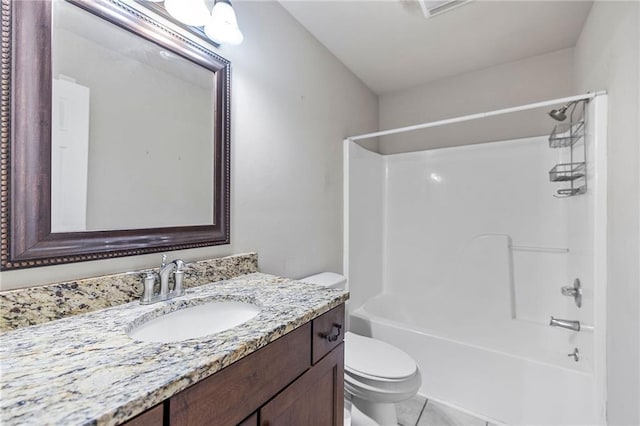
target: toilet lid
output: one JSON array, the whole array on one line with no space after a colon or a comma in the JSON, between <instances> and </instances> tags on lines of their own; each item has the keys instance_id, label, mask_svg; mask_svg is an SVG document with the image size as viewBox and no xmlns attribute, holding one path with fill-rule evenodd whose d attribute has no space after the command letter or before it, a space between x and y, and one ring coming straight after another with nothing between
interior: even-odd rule
<instances>
[{"instance_id":1,"label":"toilet lid","mask_svg":"<svg viewBox=\"0 0 640 426\"><path fill-rule=\"evenodd\" d=\"M401 379L409 377L415 374L417 368L416 363L409 355L397 348L384 342L348 332L345 335L345 369L370 376L388 379Z\"/></svg>"}]
</instances>

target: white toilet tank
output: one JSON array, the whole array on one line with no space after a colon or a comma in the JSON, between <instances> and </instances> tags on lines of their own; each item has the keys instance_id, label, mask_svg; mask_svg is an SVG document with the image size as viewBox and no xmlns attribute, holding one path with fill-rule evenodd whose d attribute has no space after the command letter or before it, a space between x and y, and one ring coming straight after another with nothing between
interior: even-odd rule
<instances>
[{"instance_id":1,"label":"white toilet tank","mask_svg":"<svg viewBox=\"0 0 640 426\"><path fill-rule=\"evenodd\" d=\"M314 275L302 278L298 280L305 283L319 285L335 289L346 290L346 278L339 274L331 272L323 272Z\"/></svg>"}]
</instances>

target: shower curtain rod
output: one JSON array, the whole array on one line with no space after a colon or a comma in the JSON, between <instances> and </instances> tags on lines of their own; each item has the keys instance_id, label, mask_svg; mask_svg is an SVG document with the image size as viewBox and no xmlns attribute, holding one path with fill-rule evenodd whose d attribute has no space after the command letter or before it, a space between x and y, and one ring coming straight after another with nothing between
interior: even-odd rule
<instances>
[{"instance_id":1,"label":"shower curtain rod","mask_svg":"<svg viewBox=\"0 0 640 426\"><path fill-rule=\"evenodd\" d=\"M598 91L590 93L545 101L502 109L481 113L474 114L436 121L422 124L375 132L346 138L347 140L354 141L376 137L389 135L417 130L444 125L462 122L499 115L520 111L544 107L562 103L566 103L576 101L593 98L608 93L605 91Z\"/></svg>"}]
</instances>

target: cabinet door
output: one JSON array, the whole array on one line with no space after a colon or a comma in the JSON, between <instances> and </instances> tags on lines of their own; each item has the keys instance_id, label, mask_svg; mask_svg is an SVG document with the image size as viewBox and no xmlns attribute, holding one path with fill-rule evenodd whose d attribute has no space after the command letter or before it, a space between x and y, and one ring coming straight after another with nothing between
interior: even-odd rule
<instances>
[{"instance_id":1,"label":"cabinet door","mask_svg":"<svg viewBox=\"0 0 640 426\"><path fill-rule=\"evenodd\" d=\"M344 345L340 344L320 361L268 403L260 409L260 426L343 426L344 390Z\"/></svg>"}]
</instances>

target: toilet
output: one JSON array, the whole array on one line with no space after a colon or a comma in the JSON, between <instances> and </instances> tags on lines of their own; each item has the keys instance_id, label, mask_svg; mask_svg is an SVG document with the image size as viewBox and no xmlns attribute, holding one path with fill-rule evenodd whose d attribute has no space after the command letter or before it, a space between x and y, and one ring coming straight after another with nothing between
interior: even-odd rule
<instances>
[{"instance_id":1,"label":"toilet","mask_svg":"<svg viewBox=\"0 0 640 426\"><path fill-rule=\"evenodd\" d=\"M351 404L345 404L345 408L353 404L358 410L381 426L398 425L395 404L414 397L421 385L421 373L416 363L409 355L397 348L385 342L349 332L345 332L345 379L345 397ZM325 272L300 279L298 281L338 289L346 289L346 277L330 272ZM362 416L353 416L353 424L356 426L357 418ZM349 413L345 413L345 419L352 417Z\"/></svg>"}]
</instances>

